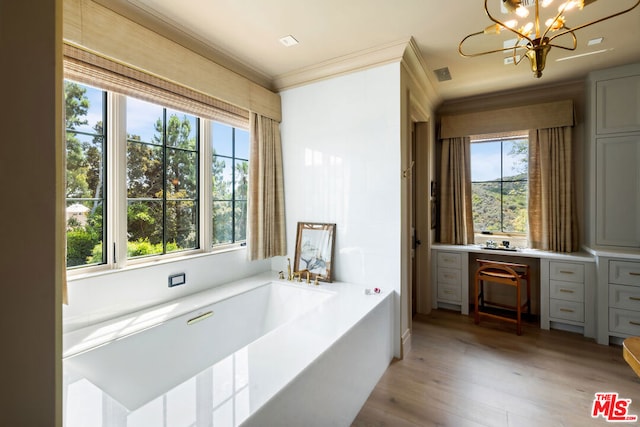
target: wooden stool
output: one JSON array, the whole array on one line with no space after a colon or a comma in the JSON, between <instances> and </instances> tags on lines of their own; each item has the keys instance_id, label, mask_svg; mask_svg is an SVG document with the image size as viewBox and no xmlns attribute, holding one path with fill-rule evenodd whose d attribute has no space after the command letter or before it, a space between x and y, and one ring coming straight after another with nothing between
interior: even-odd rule
<instances>
[{"instance_id":1,"label":"wooden stool","mask_svg":"<svg viewBox=\"0 0 640 427\"><path fill-rule=\"evenodd\" d=\"M475 275L475 291L474 295L475 299L474 318L475 325L479 323L482 316L504 320L509 322L516 323L516 331L519 336L522 332L521 321L522 311L526 309L527 314L531 314L531 299L529 265L523 264L511 263L477 259L479 266ZM488 282L506 285L516 288L516 305L509 305L485 300L484 287L484 281ZM484 310L487 305L516 311L515 319L507 315L482 311L481 306ZM525 304L521 302L522 281L526 282L526 299Z\"/></svg>"}]
</instances>

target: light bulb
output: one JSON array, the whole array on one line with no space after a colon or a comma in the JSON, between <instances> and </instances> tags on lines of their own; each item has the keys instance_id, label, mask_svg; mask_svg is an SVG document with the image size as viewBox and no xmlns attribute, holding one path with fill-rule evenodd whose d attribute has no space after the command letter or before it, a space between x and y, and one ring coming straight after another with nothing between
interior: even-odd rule
<instances>
[{"instance_id":1,"label":"light bulb","mask_svg":"<svg viewBox=\"0 0 640 427\"><path fill-rule=\"evenodd\" d=\"M554 0L543 0L541 4L542 7L545 8L549 6L553 1Z\"/></svg>"},{"instance_id":2,"label":"light bulb","mask_svg":"<svg viewBox=\"0 0 640 427\"><path fill-rule=\"evenodd\" d=\"M516 13L519 17L524 18L526 18L529 14L529 12L527 8L521 5L516 9Z\"/></svg>"}]
</instances>

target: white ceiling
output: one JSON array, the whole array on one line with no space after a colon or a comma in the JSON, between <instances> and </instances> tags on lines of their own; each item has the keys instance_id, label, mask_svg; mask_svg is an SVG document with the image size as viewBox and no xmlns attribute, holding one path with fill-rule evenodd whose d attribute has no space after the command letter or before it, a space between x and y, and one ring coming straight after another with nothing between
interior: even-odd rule
<instances>
[{"instance_id":1,"label":"white ceiling","mask_svg":"<svg viewBox=\"0 0 640 427\"><path fill-rule=\"evenodd\" d=\"M102 4L202 54L213 58L223 65L275 91L279 77L322 63L410 38L414 39L436 91L442 100L458 99L492 92L550 85L581 79L591 70L640 61L640 6L628 13L577 31L578 47L576 52L553 48L549 54L546 68L541 79L534 78L526 58L519 66L504 65L503 60L508 54L497 53L474 58L462 58L458 52L458 43L467 34L481 30L492 23L484 13L482 0L441 1L436 0L185 0L96 0ZM572 27L630 7L639 0L600 0L586 7L580 12L567 13L567 26ZM486 48L499 48L508 37L504 31L500 36L483 36ZM439 83L432 71L443 67L449 67L452 80ZM280 37L292 35L300 42L295 47L285 47L279 42ZM605 52L558 62L563 57L585 54L601 50ZM499 0L488 0L492 11L499 15ZM603 43L589 47L586 41L603 36ZM562 44L572 44L568 36Z\"/></svg>"}]
</instances>

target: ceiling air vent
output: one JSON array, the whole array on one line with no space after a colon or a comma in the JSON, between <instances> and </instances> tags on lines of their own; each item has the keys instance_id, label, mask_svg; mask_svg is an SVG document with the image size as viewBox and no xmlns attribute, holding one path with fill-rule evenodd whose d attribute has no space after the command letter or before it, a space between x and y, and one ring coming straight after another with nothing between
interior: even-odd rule
<instances>
[{"instance_id":1,"label":"ceiling air vent","mask_svg":"<svg viewBox=\"0 0 640 427\"><path fill-rule=\"evenodd\" d=\"M437 78L439 82L447 81L452 79L451 75L447 66L433 71Z\"/></svg>"}]
</instances>

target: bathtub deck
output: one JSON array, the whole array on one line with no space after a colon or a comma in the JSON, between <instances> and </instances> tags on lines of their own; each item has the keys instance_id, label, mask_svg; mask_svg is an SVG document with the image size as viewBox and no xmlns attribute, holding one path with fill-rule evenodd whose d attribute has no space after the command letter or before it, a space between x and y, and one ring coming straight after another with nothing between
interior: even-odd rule
<instances>
[{"instance_id":1,"label":"bathtub deck","mask_svg":"<svg viewBox=\"0 0 640 427\"><path fill-rule=\"evenodd\" d=\"M232 426L241 425L269 425L269 420L277 420L280 425L295 425L304 419L307 426L312 419L324 426L328 422L348 425L353 418L392 358L392 294L365 295L364 286L341 283L323 283L317 288L305 284L274 280L272 272L216 288L131 315L64 334L65 427L93 425L97 426L128 427L163 424ZM269 282L282 282L291 286L308 287L310 292L331 292L336 294L307 312L181 382L169 390L152 390L153 399L129 409L74 370L72 356L126 337L132 338L157 324L191 314L212 303L255 288ZM335 393L336 387L344 389L341 393ZM187 363L177 359L175 363Z\"/></svg>"}]
</instances>

